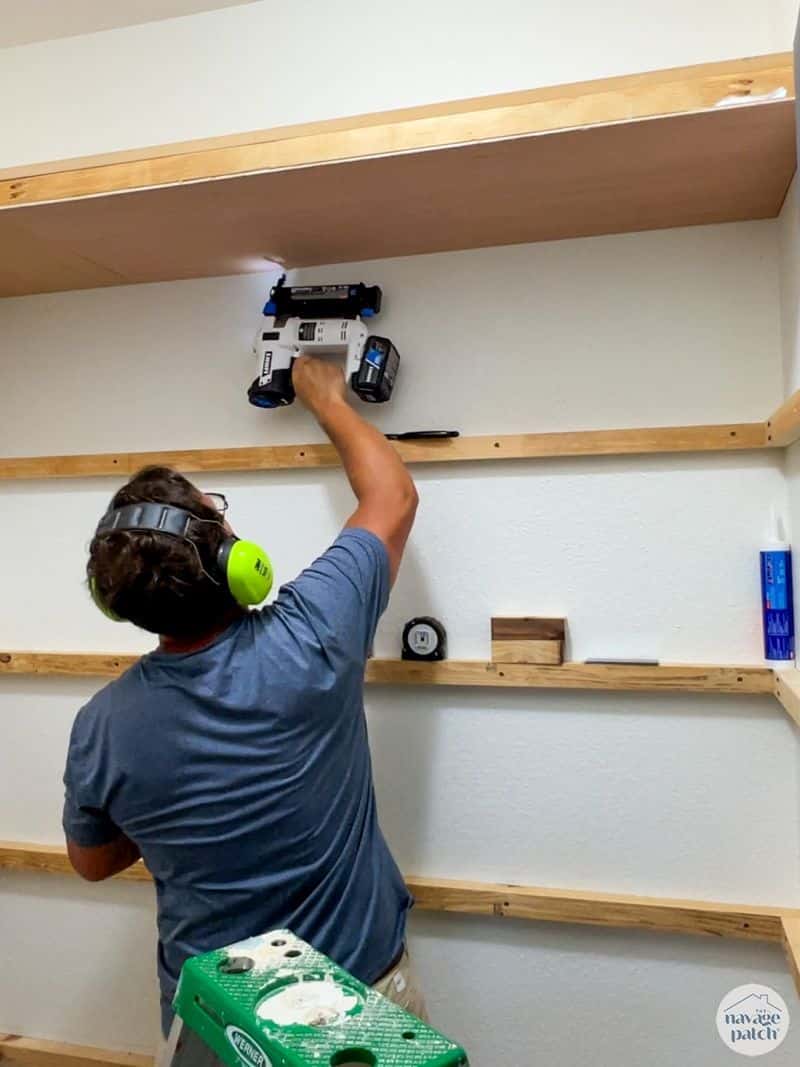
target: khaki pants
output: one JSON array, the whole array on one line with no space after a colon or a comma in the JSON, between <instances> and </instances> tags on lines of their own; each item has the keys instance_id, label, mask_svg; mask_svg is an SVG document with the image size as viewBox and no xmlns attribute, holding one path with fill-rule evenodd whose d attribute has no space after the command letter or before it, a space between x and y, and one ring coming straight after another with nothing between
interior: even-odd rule
<instances>
[{"instance_id":1,"label":"khaki pants","mask_svg":"<svg viewBox=\"0 0 800 1067\"><path fill-rule=\"evenodd\" d=\"M408 951L406 948L398 964L374 984L373 988L388 999L425 1022L429 1022L424 996L417 976L410 959Z\"/></svg>"},{"instance_id":2,"label":"khaki pants","mask_svg":"<svg viewBox=\"0 0 800 1067\"><path fill-rule=\"evenodd\" d=\"M373 988L391 1001L424 1021L429 1022L426 1005L420 984L406 948L402 956L396 965L374 984ZM157 1045L155 1052L155 1067L167 1067L171 1061L181 1021L174 1019L170 1035L171 1041L164 1039L159 1031Z\"/></svg>"}]
</instances>

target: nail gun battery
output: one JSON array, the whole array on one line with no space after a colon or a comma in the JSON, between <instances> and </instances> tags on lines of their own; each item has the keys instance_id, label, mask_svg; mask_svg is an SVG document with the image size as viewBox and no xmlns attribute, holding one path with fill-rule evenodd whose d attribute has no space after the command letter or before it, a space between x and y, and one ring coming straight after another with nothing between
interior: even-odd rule
<instances>
[{"instance_id":1,"label":"nail gun battery","mask_svg":"<svg viewBox=\"0 0 800 1067\"><path fill-rule=\"evenodd\" d=\"M392 342L384 337L370 335L366 340L358 370L351 375L351 388L362 400L373 403L382 403L388 401L392 394L400 361L400 356Z\"/></svg>"}]
</instances>

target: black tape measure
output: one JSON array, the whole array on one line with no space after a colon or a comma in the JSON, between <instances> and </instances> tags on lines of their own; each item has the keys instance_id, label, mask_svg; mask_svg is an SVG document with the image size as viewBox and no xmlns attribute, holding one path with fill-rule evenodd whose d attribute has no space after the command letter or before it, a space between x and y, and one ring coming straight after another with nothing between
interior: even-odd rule
<instances>
[{"instance_id":1,"label":"black tape measure","mask_svg":"<svg viewBox=\"0 0 800 1067\"><path fill-rule=\"evenodd\" d=\"M446 658L446 632L443 625L433 617L418 617L409 621L404 628L402 638L402 660L440 661Z\"/></svg>"}]
</instances>

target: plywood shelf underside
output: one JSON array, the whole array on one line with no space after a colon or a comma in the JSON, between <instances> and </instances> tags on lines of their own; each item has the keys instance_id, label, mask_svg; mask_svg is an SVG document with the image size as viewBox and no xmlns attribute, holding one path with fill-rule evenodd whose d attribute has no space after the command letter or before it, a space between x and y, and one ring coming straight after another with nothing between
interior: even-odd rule
<instances>
[{"instance_id":1,"label":"plywood shelf underside","mask_svg":"<svg viewBox=\"0 0 800 1067\"><path fill-rule=\"evenodd\" d=\"M0 183L0 296L265 270L266 260L302 266L593 235L771 217L779 211L795 167L792 59L786 53L437 105L42 166L10 173ZM756 101L777 90L784 98Z\"/></svg>"}]
</instances>

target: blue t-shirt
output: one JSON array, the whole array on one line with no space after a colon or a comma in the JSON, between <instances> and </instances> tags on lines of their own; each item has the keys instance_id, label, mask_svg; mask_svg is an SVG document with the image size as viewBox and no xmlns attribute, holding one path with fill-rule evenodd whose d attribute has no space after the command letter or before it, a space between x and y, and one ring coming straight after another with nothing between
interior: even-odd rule
<instances>
[{"instance_id":1,"label":"blue t-shirt","mask_svg":"<svg viewBox=\"0 0 800 1067\"><path fill-rule=\"evenodd\" d=\"M66 789L63 824L67 836L83 847L110 842L121 830L137 845L155 881L158 902L159 966L165 1032L171 1018L169 1006L184 959L277 927L287 927L368 984L376 981L401 952L411 898L378 826L363 700L363 673L376 627L389 597L389 565L384 544L368 531L350 528L313 565L281 589L273 605L244 615L207 647L186 654L151 653L98 693L77 715L72 731L64 780Z\"/></svg>"}]
</instances>

